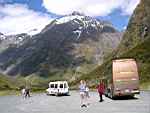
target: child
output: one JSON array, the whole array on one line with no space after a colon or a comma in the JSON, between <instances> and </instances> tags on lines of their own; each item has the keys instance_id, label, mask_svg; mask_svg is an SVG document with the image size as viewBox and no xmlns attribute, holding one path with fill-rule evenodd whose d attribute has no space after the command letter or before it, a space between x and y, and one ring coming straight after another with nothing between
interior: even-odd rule
<instances>
[{"instance_id":1,"label":"child","mask_svg":"<svg viewBox=\"0 0 150 113\"><path fill-rule=\"evenodd\" d=\"M91 104L89 102L90 95L89 94L89 89L87 85L86 86L85 93L87 104L87 105Z\"/></svg>"}]
</instances>

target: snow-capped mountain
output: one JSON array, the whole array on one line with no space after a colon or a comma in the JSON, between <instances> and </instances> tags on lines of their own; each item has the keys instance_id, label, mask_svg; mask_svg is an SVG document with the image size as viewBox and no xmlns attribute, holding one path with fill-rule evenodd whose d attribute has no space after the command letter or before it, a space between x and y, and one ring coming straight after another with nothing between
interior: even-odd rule
<instances>
[{"instance_id":1,"label":"snow-capped mountain","mask_svg":"<svg viewBox=\"0 0 150 113\"><path fill-rule=\"evenodd\" d=\"M4 35L5 34L0 33L0 41L7 39L6 38Z\"/></svg>"},{"instance_id":2,"label":"snow-capped mountain","mask_svg":"<svg viewBox=\"0 0 150 113\"><path fill-rule=\"evenodd\" d=\"M37 35L33 36L17 47L17 46L10 47L4 51L0 55L0 69L5 73L11 75L22 75L26 76L34 73L44 75L55 72L52 71L57 70L55 73L59 73L60 71L65 70L73 70L77 68L83 69L83 73L92 69L97 65L99 65L103 62L103 58L114 49L116 48L120 41L123 34L119 32L108 22L103 21L87 16L86 16L77 12L73 12L73 13L60 18L54 20L48 25ZM22 38L17 37L13 38L22 41Z\"/></svg>"},{"instance_id":3,"label":"snow-capped mountain","mask_svg":"<svg viewBox=\"0 0 150 113\"><path fill-rule=\"evenodd\" d=\"M106 21L102 21L88 16L86 16L78 12L73 12L73 13L64 17L59 18L52 21L46 28L42 30L42 33L50 29L54 26L65 24L69 23L73 25L75 26L73 27L75 27L73 32L76 34L81 35L82 32L86 30L87 30L87 34L88 32L88 30L91 29L98 30L96 31L102 32L106 30L106 29L109 30L111 31L109 32L114 32L116 31L114 27L113 28L112 24Z\"/></svg>"},{"instance_id":4,"label":"snow-capped mountain","mask_svg":"<svg viewBox=\"0 0 150 113\"><path fill-rule=\"evenodd\" d=\"M14 35L3 35L5 34L0 33L0 52L1 52L6 49L10 47L11 46L18 47L24 44L27 40L31 38L31 36L25 33Z\"/></svg>"},{"instance_id":5,"label":"snow-capped mountain","mask_svg":"<svg viewBox=\"0 0 150 113\"><path fill-rule=\"evenodd\" d=\"M85 15L75 11L71 14L69 15L67 15L64 17L59 18L53 21L57 21L54 23L59 24L63 24L71 21L81 25L83 25L83 27L84 29L91 26L92 27L97 28L95 27L102 28L105 26L107 26L114 27L111 25L112 24L106 21L103 21L93 18L89 16L85 16Z\"/></svg>"}]
</instances>

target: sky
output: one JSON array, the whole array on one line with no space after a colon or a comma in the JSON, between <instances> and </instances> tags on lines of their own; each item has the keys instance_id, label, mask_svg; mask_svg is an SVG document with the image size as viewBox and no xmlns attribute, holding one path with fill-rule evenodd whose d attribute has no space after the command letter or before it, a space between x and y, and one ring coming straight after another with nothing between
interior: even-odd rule
<instances>
[{"instance_id":1,"label":"sky","mask_svg":"<svg viewBox=\"0 0 150 113\"><path fill-rule=\"evenodd\" d=\"M125 29L132 14L137 5L139 4L140 0L0 0L0 32L7 35L14 34L24 33L35 34L39 32L48 24L53 20L57 18L61 17L65 15L70 14L74 11L77 11L89 16L103 20L110 21L114 26L117 30L121 31Z\"/></svg>"}]
</instances>

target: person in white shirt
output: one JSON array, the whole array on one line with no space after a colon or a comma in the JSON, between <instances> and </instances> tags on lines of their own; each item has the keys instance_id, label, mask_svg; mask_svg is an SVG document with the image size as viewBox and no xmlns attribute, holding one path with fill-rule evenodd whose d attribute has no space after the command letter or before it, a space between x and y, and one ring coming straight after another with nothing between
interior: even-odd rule
<instances>
[{"instance_id":1,"label":"person in white shirt","mask_svg":"<svg viewBox=\"0 0 150 113\"><path fill-rule=\"evenodd\" d=\"M21 91L21 94L24 99L25 99L26 92L24 87Z\"/></svg>"},{"instance_id":2,"label":"person in white shirt","mask_svg":"<svg viewBox=\"0 0 150 113\"><path fill-rule=\"evenodd\" d=\"M81 80L80 83L79 88L81 100L81 107L87 107L86 103L85 105L86 97L85 92L86 88L86 84L84 80Z\"/></svg>"}]
</instances>

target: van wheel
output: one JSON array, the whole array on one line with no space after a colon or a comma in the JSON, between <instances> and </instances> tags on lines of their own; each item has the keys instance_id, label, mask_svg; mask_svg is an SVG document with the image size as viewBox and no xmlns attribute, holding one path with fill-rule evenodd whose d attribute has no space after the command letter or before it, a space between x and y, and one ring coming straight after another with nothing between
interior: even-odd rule
<instances>
[{"instance_id":1,"label":"van wheel","mask_svg":"<svg viewBox=\"0 0 150 113\"><path fill-rule=\"evenodd\" d=\"M55 93L55 96L58 96L58 93Z\"/></svg>"},{"instance_id":2,"label":"van wheel","mask_svg":"<svg viewBox=\"0 0 150 113\"><path fill-rule=\"evenodd\" d=\"M69 92L65 95L70 96Z\"/></svg>"}]
</instances>

